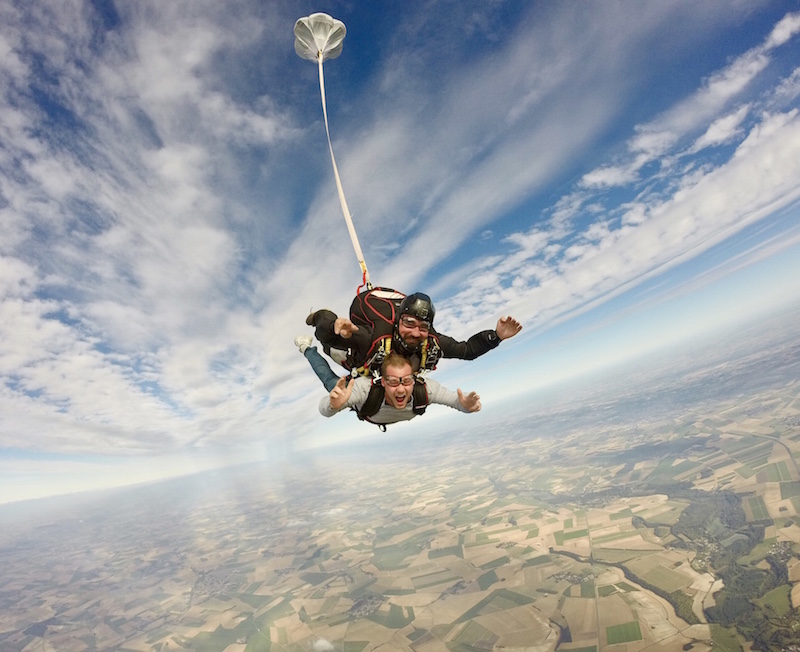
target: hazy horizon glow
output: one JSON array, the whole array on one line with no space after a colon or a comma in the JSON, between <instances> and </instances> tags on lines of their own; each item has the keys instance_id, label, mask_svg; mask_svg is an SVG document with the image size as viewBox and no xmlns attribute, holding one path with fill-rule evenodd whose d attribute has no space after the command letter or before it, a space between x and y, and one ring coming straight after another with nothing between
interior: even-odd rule
<instances>
[{"instance_id":1,"label":"hazy horizon glow","mask_svg":"<svg viewBox=\"0 0 800 652\"><path fill-rule=\"evenodd\" d=\"M324 133L315 65L294 55L292 27L298 17L325 10L349 27L341 57L325 64L332 135L345 191L374 283L405 291L426 290L437 304L437 330L463 339L510 313L525 325L522 333L479 361L441 363L437 380L480 392L490 419L491 404L709 333L800 300L800 16L781 3L647 1L634 12L624 3L499 2L474 7L431 0L422 7L353 7L341 2L141 2L129 5L108 0L70 0L55 6L0 6L0 285L0 502L161 477L251 459L272 459L298 447L375 434L348 414L324 421L315 408L323 390L292 343L310 307L345 311L361 278L337 202ZM453 427L470 416L444 413L429 419Z\"/></svg>"}]
</instances>

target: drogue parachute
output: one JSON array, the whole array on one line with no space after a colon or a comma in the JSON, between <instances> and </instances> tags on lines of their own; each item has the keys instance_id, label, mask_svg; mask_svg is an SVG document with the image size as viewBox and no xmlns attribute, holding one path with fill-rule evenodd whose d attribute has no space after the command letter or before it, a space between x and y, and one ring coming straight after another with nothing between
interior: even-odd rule
<instances>
[{"instance_id":1,"label":"drogue parachute","mask_svg":"<svg viewBox=\"0 0 800 652\"><path fill-rule=\"evenodd\" d=\"M333 18L326 13L315 13L297 20L294 27L295 41L295 51L302 58L317 62L320 57L323 61L338 57L341 53L346 32L346 28L343 22Z\"/></svg>"},{"instance_id":2,"label":"drogue parachute","mask_svg":"<svg viewBox=\"0 0 800 652\"><path fill-rule=\"evenodd\" d=\"M318 62L320 92L326 132L340 205L357 258L362 271L362 287L372 288L370 277L346 201L331 142L326 103L323 68L323 61L338 57L341 53L346 32L344 23L324 13L315 13L297 20L294 27L295 41L294 46L296 52L301 58Z\"/></svg>"}]
</instances>

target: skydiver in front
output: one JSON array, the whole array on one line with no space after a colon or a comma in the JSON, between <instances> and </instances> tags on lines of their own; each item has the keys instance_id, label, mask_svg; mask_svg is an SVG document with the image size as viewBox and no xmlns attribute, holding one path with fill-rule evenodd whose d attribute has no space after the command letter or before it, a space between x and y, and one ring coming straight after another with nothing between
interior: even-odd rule
<instances>
[{"instance_id":1,"label":"skydiver in front","mask_svg":"<svg viewBox=\"0 0 800 652\"><path fill-rule=\"evenodd\" d=\"M321 354L311 345L312 339L307 336L297 336L295 342L329 392L320 402L319 409L323 416L330 417L347 408L352 408L360 419L379 425L384 431L386 425L412 419L424 413L429 404L445 405L465 413L478 412L481 408L480 397L475 391L465 394L459 389L455 392L428 378L423 379L412 372L411 361L394 351L386 356L381 366L380 378L373 378L361 376L356 378L337 377Z\"/></svg>"}]
</instances>

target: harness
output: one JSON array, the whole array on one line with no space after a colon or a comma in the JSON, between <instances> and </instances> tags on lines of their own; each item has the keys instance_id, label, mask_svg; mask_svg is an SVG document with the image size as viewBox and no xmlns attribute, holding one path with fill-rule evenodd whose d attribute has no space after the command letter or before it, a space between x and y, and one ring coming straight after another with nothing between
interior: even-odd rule
<instances>
[{"instance_id":1,"label":"harness","mask_svg":"<svg viewBox=\"0 0 800 652\"><path fill-rule=\"evenodd\" d=\"M384 335L373 342L373 344L368 353L366 362L361 366L351 371L351 375L370 376L376 376L386 356L392 351L393 335ZM422 374L434 370L442 353L438 340L435 336L429 335L422 343L419 350L420 360L419 368L413 373Z\"/></svg>"},{"instance_id":2,"label":"harness","mask_svg":"<svg viewBox=\"0 0 800 652\"><path fill-rule=\"evenodd\" d=\"M379 411L385 400L385 389L380 382L376 382L377 378L373 378L371 387L367 397L360 409L352 408L356 413L359 419L376 424L384 433L386 430L386 424L380 424L376 423L369 418L373 416ZM420 415L424 413L429 403L429 399L426 385L424 379L419 376L414 376L414 386L412 390L412 412L416 415Z\"/></svg>"}]
</instances>

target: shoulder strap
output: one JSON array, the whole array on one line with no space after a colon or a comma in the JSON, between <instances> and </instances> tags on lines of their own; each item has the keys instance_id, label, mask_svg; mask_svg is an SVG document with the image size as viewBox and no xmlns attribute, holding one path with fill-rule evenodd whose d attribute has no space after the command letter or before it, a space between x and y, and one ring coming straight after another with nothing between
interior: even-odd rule
<instances>
[{"instance_id":1,"label":"shoulder strap","mask_svg":"<svg viewBox=\"0 0 800 652\"><path fill-rule=\"evenodd\" d=\"M412 391L413 409L414 414L419 415L423 414L429 404L429 399L426 385L424 380L425 379L415 375L415 383Z\"/></svg>"},{"instance_id":2,"label":"shoulder strap","mask_svg":"<svg viewBox=\"0 0 800 652\"><path fill-rule=\"evenodd\" d=\"M374 416L380 409L385 399L385 390L383 386L380 382L375 383L374 378L367 397L361 408L356 410L359 419L366 420L370 417Z\"/></svg>"},{"instance_id":3,"label":"shoulder strap","mask_svg":"<svg viewBox=\"0 0 800 652\"><path fill-rule=\"evenodd\" d=\"M421 347L421 357L420 370L430 371L435 370L436 366L441 355L441 349L439 345L438 340L434 335L429 335L423 343Z\"/></svg>"},{"instance_id":4,"label":"shoulder strap","mask_svg":"<svg viewBox=\"0 0 800 652\"><path fill-rule=\"evenodd\" d=\"M386 425L372 422L370 417L375 415L379 410L385 399L385 390L381 383L376 383L374 378L373 383L371 387L367 398L360 409L352 408L360 420L370 422L379 427L382 432L386 432Z\"/></svg>"}]
</instances>

